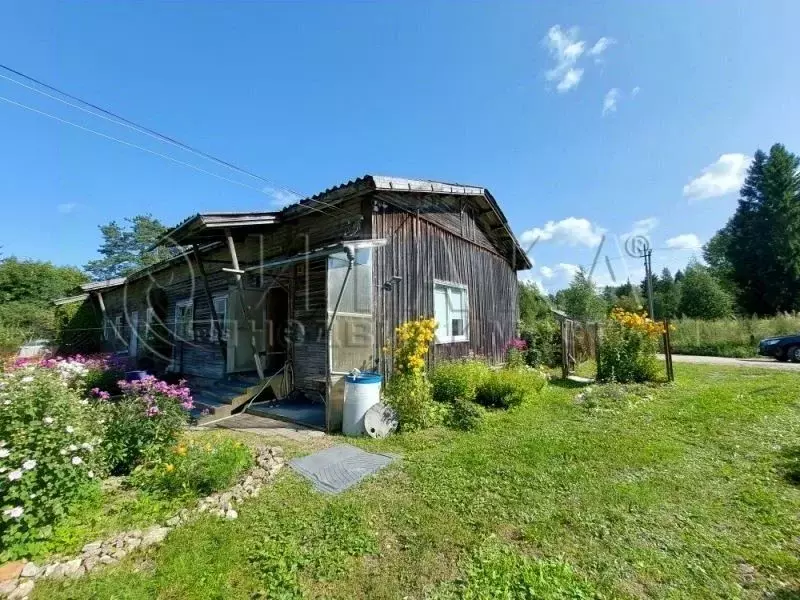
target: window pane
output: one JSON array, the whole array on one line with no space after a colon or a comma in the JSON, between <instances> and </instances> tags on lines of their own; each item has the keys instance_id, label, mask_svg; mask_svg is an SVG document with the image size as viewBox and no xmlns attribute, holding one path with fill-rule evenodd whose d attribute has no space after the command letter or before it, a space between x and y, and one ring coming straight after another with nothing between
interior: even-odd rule
<instances>
[{"instance_id":1,"label":"window pane","mask_svg":"<svg viewBox=\"0 0 800 600\"><path fill-rule=\"evenodd\" d=\"M335 317L333 327L331 331L331 354L332 370L338 372L349 372L356 368L363 371L370 370L374 367L374 343L373 320L371 316L367 317L339 315Z\"/></svg>"},{"instance_id":2,"label":"window pane","mask_svg":"<svg viewBox=\"0 0 800 600\"><path fill-rule=\"evenodd\" d=\"M336 304L341 292L341 300L338 308L338 312L372 314L372 255L371 248L364 248L354 251L354 265L348 276L348 260L345 253L332 254L328 260L328 311L336 310Z\"/></svg>"},{"instance_id":3,"label":"window pane","mask_svg":"<svg viewBox=\"0 0 800 600\"><path fill-rule=\"evenodd\" d=\"M449 337L449 316L447 296L447 290L442 286L437 284L434 288L434 317L437 322L437 328L436 333L437 339L444 341Z\"/></svg>"}]
</instances>

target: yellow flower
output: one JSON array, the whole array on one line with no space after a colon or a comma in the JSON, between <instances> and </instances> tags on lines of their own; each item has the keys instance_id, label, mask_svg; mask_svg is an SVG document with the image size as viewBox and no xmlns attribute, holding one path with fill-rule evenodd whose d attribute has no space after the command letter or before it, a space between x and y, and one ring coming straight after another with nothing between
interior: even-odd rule
<instances>
[{"instance_id":1,"label":"yellow flower","mask_svg":"<svg viewBox=\"0 0 800 600\"><path fill-rule=\"evenodd\" d=\"M169 473L175 470L173 469L175 468L173 464L170 463L165 466L165 470L168 474Z\"/></svg>"},{"instance_id":2,"label":"yellow flower","mask_svg":"<svg viewBox=\"0 0 800 600\"><path fill-rule=\"evenodd\" d=\"M184 445L179 445L174 452L180 456L185 456L187 453L187 447Z\"/></svg>"}]
</instances>

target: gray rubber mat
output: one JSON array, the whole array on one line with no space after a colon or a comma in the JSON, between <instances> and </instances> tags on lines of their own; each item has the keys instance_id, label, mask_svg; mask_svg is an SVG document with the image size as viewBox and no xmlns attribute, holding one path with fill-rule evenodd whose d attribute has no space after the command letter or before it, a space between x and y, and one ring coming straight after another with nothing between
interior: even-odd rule
<instances>
[{"instance_id":1,"label":"gray rubber mat","mask_svg":"<svg viewBox=\"0 0 800 600\"><path fill-rule=\"evenodd\" d=\"M293 459L289 462L291 468L312 482L315 488L324 493L337 494L359 483L363 478L380 470L394 461L397 457L386 455L369 453L356 447L348 445L338 445L304 457Z\"/></svg>"}]
</instances>

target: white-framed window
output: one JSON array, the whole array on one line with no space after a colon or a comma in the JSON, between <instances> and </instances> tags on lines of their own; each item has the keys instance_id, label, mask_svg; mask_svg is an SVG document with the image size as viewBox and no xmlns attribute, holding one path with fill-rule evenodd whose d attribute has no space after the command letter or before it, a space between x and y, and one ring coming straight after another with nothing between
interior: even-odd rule
<instances>
[{"instance_id":1,"label":"white-framed window","mask_svg":"<svg viewBox=\"0 0 800 600\"><path fill-rule=\"evenodd\" d=\"M437 322L436 343L446 343L463 342L469 340L469 305L468 288L464 285L436 280L434 284L434 317Z\"/></svg>"},{"instance_id":2,"label":"white-framed window","mask_svg":"<svg viewBox=\"0 0 800 600\"><path fill-rule=\"evenodd\" d=\"M103 325L103 336L104 340L108 341L112 341L114 336L114 327L112 319L108 317L105 317Z\"/></svg>"},{"instance_id":3,"label":"white-framed window","mask_svg":"<svg viewBox=\"0 0 800 600\"><path fill-rule=\"evenodd\" d=\"M175 309L175 335L178 340L187 341L193 340L194 305L193 300L189 299L177 301Z\"/></svg>"},{"instance_id":4,"label":"white-framed window","mask_svg":"<svg viewBox=\"0 0 800 600\"><path fill-rule=\"evenodd\" d=\"M213 302L214 310L219 320L223 341L227 341L228 337L228 321L227 317L228 307L228 299L227 294L223 295L216 295L212 298ZM216 325L212 314L210 317L210 337L212 341L219 342L219 337Z\"/></svg>"}]
</instances>

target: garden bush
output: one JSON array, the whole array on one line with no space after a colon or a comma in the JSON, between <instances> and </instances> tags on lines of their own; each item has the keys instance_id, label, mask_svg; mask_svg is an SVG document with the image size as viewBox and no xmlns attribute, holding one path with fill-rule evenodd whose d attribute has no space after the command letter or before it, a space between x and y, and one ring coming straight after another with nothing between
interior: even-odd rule
<instances>
[{"instance_id":1,"label":"garden bush","mask_svg":"<svg viewBox=\"0 0 800 600\"><path fill-rule=\"evenodd\" d=\"M170 384L149 376L142 380L131 382L119 382L123 397L115 402L108 403L108 424L104 447L111 471L115 474L126 474L142 462L155 462L161 459L175 443L179 434L188 421L189 412L193 407L190 391L183 383Z\"/></svg>"},{"instance_id":2,"label":"garden bush","mask_svg":"<svg viewBox=\"0 0 800 600\"><path fill-rule=\"evenodd\" d=\"M436 402L445 403L452 403L459 399L471 402L475 399L477 388L480 384L490 373L490 368L484 361L472 359L442 362L437 364L430 377L433 388L433 398Z\"/></svg>"},{"instance_id":3,"label":"garden bush","mask_svg":"<svg viewBox=\"0 0 800 600\"><path fill-rule=\"evenodd\" d=\"M447 415L445 422L449 427L465 431L471 431L477 429L482 425L485 415L485 409L473 402L458 398L453 403Z\"/></svg>"},{"instance_id":4,"label":"garden bush","mask_svg":"<svg viewBox=\"0 0 800 600\"><path fill-rule=\"evenodd\" d=\"M663 325L653 321L643 315L625 311L619 308L614 308L605 323L599 351L597 378L601 381L613 381L624 383L654 381L658 378L659 366L656 356L659 338L663 332Z\"/></svg>"},{"instance_id":5,"label":"garden bush","mask_svg":"<svg viewBox=\"0 0 800 600\"><path fill-rule=\"evenodd\" d=\"M441 420L442 408L435 405L433 401L432 386L425 371L425 359L433 339L436 326L435 320L421 318L403 323L396 328L396 340L392 357L393 363L393 372L386 386L384 396L385 402L397 412L400 431L413 431L431 426Z\"/></svg>"},{"instance_id":6,"label":"garden bush","mask_svg":"<svg viewBox=\"0 0 800 600\"><path fill-rule=\"evenodd\" d=\"M7 371L0 376L0 532L0 546L22 548L25 543L47 538L52 530L52 526L67 514L70 507L102 474L103 467L101 455L98 449L103 433L103 423L96 406L67 385L69 373L36 365L28 365Z\"/></svg>"},{"instance_id":7,"label":"garden bush","mask_svg":"<svg viewBox=\"0 0 800 600\"><path fill-rule=\"evenodd\" d=\"M172 497L185 495L204 496L229 487L240 473L252 466L253 458L249 448L240 442L221 436L215 436L211 439L199 440L182 440L156 462L141 466L134 471L131 480L133 484L154 493Z\"/></svg>"},{"instance_id":8,"label":"garden bush","mask_svg":"<svg viewBox=\"0 0 800 600\"><path fill-rule=\"evenodd\" d=\"M433 402L431 383L423 373L395 373L385 387L385 402L396 411L398 419L400 431L407 432L426 428L437 424L441 419L442 407Z\"/></svg>"},{"instance_id":9,"label":"garden bush","mask_svg":"<svg viewBox=\"0 0 800 600\"><path fill-rule=\"evenodd\" d=\"M478 386L476 397L476 402L483 406L491 408L502 408L506 409L518 406L535 397L545 385L547 380L546 375L540 370L527 367L521 368L506 368L490 372L489 376Z\"/></svg>"}]
</instances>

